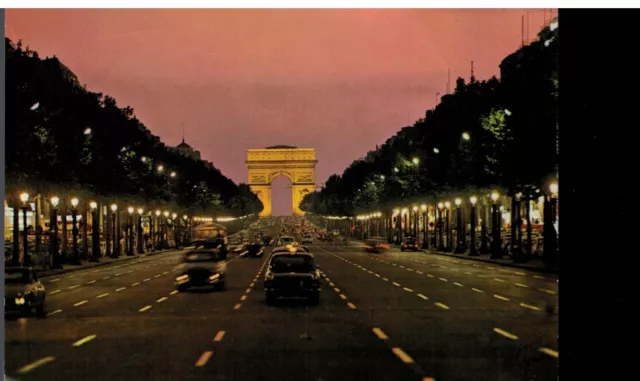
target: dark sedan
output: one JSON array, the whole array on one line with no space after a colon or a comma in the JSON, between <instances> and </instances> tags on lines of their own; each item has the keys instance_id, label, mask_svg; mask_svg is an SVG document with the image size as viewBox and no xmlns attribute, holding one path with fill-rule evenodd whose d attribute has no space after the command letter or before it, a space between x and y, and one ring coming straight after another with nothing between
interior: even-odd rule
<instances>
[{"instance_id":1,"label":"dark sedan","mask_svg":"<svg viewBox=\"0 0 640 381\"><path fill-rule=\"evenodd\" d=\"M308 298L312 304L318 304L320 300L320 274L318 268L315 264L313 255L299 248L295 248L288 252L273 253L269 261L269 266L265 276L265 283L266 303L269 305L273 304L277 298L302 297Z\"/></svg>"},{"instance_id":2,"label":"dark sedan","mask_svg":"<svg viewBox=\"0 0 640 381\"><path fill-rule=\"evenodd\" d=\"M226 270L226 263L224 259L224 255L217 249L200 249L198 250L193 250L185 254L181 270L175 280L175 285L177 290L182 292L192 287L213 287L218 290L225 290Z\"/></svg>"}]
</instances>

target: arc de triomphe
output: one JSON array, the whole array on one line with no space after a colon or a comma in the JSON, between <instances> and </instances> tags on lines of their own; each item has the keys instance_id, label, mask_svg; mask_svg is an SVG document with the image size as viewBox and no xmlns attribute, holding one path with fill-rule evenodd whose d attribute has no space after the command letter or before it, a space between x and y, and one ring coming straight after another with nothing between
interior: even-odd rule
<instances>
[{"instance_id":1,"label":"arc de triomphe","mask_svg":"<svg viewBox=\"0 0 640 381\"><path fill-rule=\"evenodd\" d=\"M272 215L272 181L279 176L286 176L291 182L293 211L293 215L301 216L305 213L298 207L302 199L307 193L312 193L315 189L315 169L317 162L315 155L315 149L309 148L300 148L288 146L274 146L261 149L248 149L247 154L248 182L252 192L256 194L265 207L259 216L263 217Z\"/></svg>"}]
</instances>

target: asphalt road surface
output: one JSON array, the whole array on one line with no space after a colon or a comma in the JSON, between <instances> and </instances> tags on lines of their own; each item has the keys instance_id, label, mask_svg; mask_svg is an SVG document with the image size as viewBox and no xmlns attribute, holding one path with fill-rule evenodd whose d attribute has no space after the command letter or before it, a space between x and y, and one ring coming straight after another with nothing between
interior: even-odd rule
<instances>
[{"instance_id":1,"label":"asphalt road surface","mask_svg":"<svg viewBox=\"0 0 640 381\"><path fill-rule=\"evenodd\" d=\"M43 279L48 291L46 318L5 319L5 374L19 380L325 380L494 380L557 380L557 315L545 308L556 300L557 281L548 275L435 255L391 251L377 255L365 253L356 246L338 247L310 245L324 276L320 306L310 306L303 302L289 302L267 307L262 289L265 260L230 256L226 291L176 293L174 289L175 270L183 252L168 253Z\"/></svg>"}]
</instances>

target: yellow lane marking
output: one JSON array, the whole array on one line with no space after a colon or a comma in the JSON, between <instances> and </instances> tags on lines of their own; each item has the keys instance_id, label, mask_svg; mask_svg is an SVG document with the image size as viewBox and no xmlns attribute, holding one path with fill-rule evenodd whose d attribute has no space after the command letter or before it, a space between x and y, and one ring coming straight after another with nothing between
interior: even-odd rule
<instances>
[{"instance_id":1,"label":"yellow lane marking","mask_svg":"<svg viewBox=\"0 0 640 381\"><path fill-rule=\"evenodd\" d=\"M556 294L556 292L552 290L542 289L540 289L538 290L549 294L554 295Z\"/></svg>"},{"instance_id":2,"label":"yellow lane marking","mask_svg":"<svg viewBox=\"0 0 640 381\"><path fill-rule=\"evenodd\" d=\"M21 368L16 372L19 374L25 374L39 367L55 360L55 357L48 356L50 357L45 357L25 366Z\"/></svg>"},{"instance_id":3,"label":"yellow lane marking","mask_svg":"<svg viewBox=\"0 0 640 381\"><path fill-rule=\"evenodd\" d=\"M546 354L555 358L558 358L558 352L549 348L543 347L538 350L542 353Z\"/></svg>"},{"instance_id":4,"label":"yellow lane marking","mask_svg":"<svg viewBox=\"0 0 640 381\"><path fill-rule=\"evenodd\" d=\"M158 274L153 277L156 278L157 278L161 276L161 274Z\"/></svg>"},{"instance_id":5,"label":"yellow lane marking","mask_svg":"<svg viewBox=\"0 0 640 381\"><path fill-rule=\"evenodd\" d=\"M484 291L481 290L476 288L472 288L472 290L479 293L483 293Z\"/></svg>"},{"instance_id":6,"label":"yellow lane marking","mask_svg":"<svg viewBox=\"0 0 640 381\"><path fill-rule=\"evenodd\" d=\"M354 309L355 311L356 307L353 303L349 302L347 304L349 308Z\"/></svg>"},{"instance_id":7,"label":"yellow lane marking","mask_svg":"<svg viewBox=\"0 0 640 381\"><path fill-rule=\"evenodd\" d=\"M413 290L409 288L404 287L403 289L406 291L411 292L413 292Z\"/></svg>"},{"instance_id":8,"label":"yellow lane marking","mask_svg":"<svg viewBox=\"0 0 640 381\"><path fill-rule=\"evenodd\" d=\"M379 274L375 274L376 277L380 278L381 276Z\"/></svg>"},{"instance_id":9,"label":"yellow lane marking","mask_svg":"<svg viewBox=\"0 0 640 381\"><path fill-rule=\"evenodd\" d=\"M233 309L236 310L240 309L241 305L239 302L238 304L234 305Z\"/></svg>"},{"instance_id":10,"label":"yellow lane marking","mask_svg":"<svg viewBox=\"0 0 640 381\"><path fill-rule=\"evenodd\" d=\"M509 299L505 297L495 294L493 296L498 299L506 301L509 301Z\"/></svg>"},{"instance_id":11,"label":"yellow lane marking","mask_svg":"<svg viewBox=\"0 0 640 381\"><path fill-rule=\"evenodd\" d=\"M425 300L428 300L428 297L427 297L422 294L417 294L417 296Z\"/></svg>"},{"instance_id":12,"label":"yellow lane marking","mask_svg":"<svg viewBox=\"0 0 640 381\"><path fill-rule=\"evenodd\" d=\"M445 282L449 281L445 278L440 278L438 279Z\"/></svg>"},{"instance_id":13,"label":"yellow lane marking","mask_svg":"<svg viewBox=\"0 0 640 381\"><path fill-rule=\"evenodd\" d=\"M179 291L175 290L171 292L170 295L174 295L178 293L178 292Z\"/></svg>"},{"instance_id":14,"label":"yellow lane marking","mask_svg":"<svg viewBox=\"0 0 640 381\"><path fill-rule=\"evenodd\" d=\"M524 288L528 288L530 287L524 284L519 283L515 283L516 286Z\"/></svg>"},{"instance_id":15,"label":"yellow lane marking","mask_svg":"<svg viewBox=\"0 0 640 381\"><path fill-rule=\"evenodd\" d=\"M80 306L89 302L87 301L89 300L85 300L74 304L74 306Z\"/></svg>"},{"instance_id":16,"label":"yellow lane marking","mask_svg":"<svg viewBox=\"0 0 640 381\"><path fill-rule=\"evenodd\" d=\"M340 293L340 289L338 288L334 288L334 291L338 293Z\"/></svg>"},{"instance_id":17,"label":"yellow lane marking","mask_svg":"<svg viewBox=\"0 0 640 381\"><path fill-rule=\"evenodd\" d=\"M392 282L393 285L399 287L400 285L400 284L396 282Z\"/></svg>"},{"instance_id":18,"label":"yellow lane marking","mask_svg":"<svg viewBox=\"0 0 640 381\"><path fill-rule=\"evenodd\" d=\"M97 298L101 298L105 297L109 295L109 293L104 293L99 295L98 294Z\"/></svg>"},{"instance_id":19,"label":"yellow lane marking","mask_svg":"<svg viewBox=\"0 0 640 381\"><path fill-rule=\"evenodd\" d=\"M78 347L96 338L98 336L94 335L89 335L91 336L87 336L79 340L74 343L73 344L74 347Z\"/></svg>"},{"instance_id":20,"label":"yellow lane marking","mask_svg":"<svg viewBox=\"0 0 640 381\"><path fill-rule=\"evenodd\" d=\"M536 311L540 311L541 309L538 307L524 303L520 303L520 307L521 306L525 308L528 308Z\"/></svg>"},{"instance_id":21,"label":"yellow lane marking","mask_svg":"<svg viewBox=\"0 0 640 381\"><path fill-rule=\"evenodd\" d=\"M136 282L132 284L131 283L131 287L134 287L140 285L140 282Z\"/></svg>"},{"instance_id":22,"label":"yellow lane marking","mask_svg":"<svg viewBox=\"0 0 640 381\"><path fill-rule=\"evenodd\" d=\"M70 290L74 289L81 286L79 285L74 285L67 288Z\"/></svg>"},{"instance_id":23,"label":"yellow lane marking","mask_svg":"<svg viewBox=\"0 0 640 381\"><path fill-rule=\"evenodd\" d=\"M50 295L55 294L61 292L61 290L56 290L54 291L53 291L49 293Z\"/></svg>"},{"instance_id":24,"label":"yellow lane marking","mask_svg":"<svg viewBox=\"0 0 640 381\"><path fill-rule=\"evenodd\" d=\"M197 361L195 364L196 367L203 367L209 360L213 353L212 351L205 351Z\"/></svg>"},{"instance_id":25,"label":"yellow lane marking","mask_svg":"<svg viewBox=\"0 0 640 381\"><path fill-rule=\"evenodd\" d=\"M222 341L223 338L226 332L221 330L215 335L213 341L218 342Z\"/></svg>"},{"instance_id":26,"label":"yellow lane marking","mask_svg":"<svg viewBox=\"0 0 640 381\"><path fill-rule=\"evenodd\" d=\"M151 278L147 278L143 280L143 282L147 282L151 280Z\"/></svg>"},{"instance_id":27,"label":"yellow lane marking","mask_svg":"<svg viewBox=\"0 0 640 381\"><path fill-rule=\"evenodd\" d=\"M389 279L384 277L382 279L385 281L389 281Z\"/></svg>"},{"instance_id":28,"label":"yellow lane marking","mask_svg":"<svg viewBox=\"0 0 640 381\"><path fill-rule=\"evenodd\" d=\"M251 291L251 289L249 288L245 290L245 293L250 293Z\"/></svg>"},{"instance_id":29,"label":"yellow lane marking","mask_svg":"<svg viewBox=\"0 0 640 381\"><path fill-rule=\"evenodd\" d=\"M50 283L56 282L60 280L60 278L55 279L51 280L50 279Z\"/></svg>"},{"instance_id":30,"label":"yellow lane marking","mask_svg":"<svg viewBox=\"0 0 640 381\"><path fill-rule=\"evenodd\" d=\"M383 340L387 340L388 338L388 336L379 328L373 328L372 330L375 335L380 339Z\"/></svg>"},{"instance_id":31,"label":"yellow lane marking","mask_svg":"<svg viewBox=\"0 0 640 381\"><path fill-rule=\"evenodd\" d=\"M86 282L86 284L92 284L96 282L96 280L94 280Z\"/></svg>"},{"instance_id":32,"label":"yellow lane marking","mask_svg":"<svg viewBox=\"0 0 640 381\"><path fill-rule=\"evenodd\" d=\"M456 282L453 283L458 286L462 287L464 286L460 283Z\"/></svg>"},{"instance_id":33,"label":"yellow lane marking","mask_svg":"<svg viewBox=\"0 0 640 381\"><path fill-rule=\"evenodd\" d=\"M443 309L447 309L448 311L449 307L448 306L442 303L438 302L436 302L435 305Z\"/></svg>"},{"instance_id":34,"label":"yellow lane marking","mask_svg":"<svg viewBox=\"0 0 640 381\"><path fill-rule=\"evenodd\" d=\"M348 299L347 298L344 294L340 294L340 298L344 300Z\"/></svg>"},{"instance_id":35,"label":"yellow lane marking","mask_svg":"<svg viewBox=\"0 0 640 381\"><path fill-rule=\"evenodd\" d=\"M434 275L430 274L427 274L428 277L433 278L434 278Z\"/></svg>"},{"instance_id":36,"label":"yellow lane marking","mask_svg":"<svg viewBox=\"0 0 640 381\"><path fill-rule=\"evenodd\" d=\"M515 335L499 328L494 328L493 331L503 336L512 340L518 340L518 336Z\"/></svg>"},{"instance_id":37,"label":"yellow lane marking","mask_svg":"<svg viewBox=\"0 0 640 381\"><path fill-rule=\"evenodd\" d=\"M119 292L126 289L126 287L123 287L116 289L116 292Z\"/></svg>"},{"instance_id":38,"label":"yellow lane marking","mask_svg":"<svg viewBox=\"0 0 640 381\"><path fill-rule=\"evenodd\" d=\"M416 270L416 273L421 274L425 274L421 271Z\"/></svg>"},{"instance_id":39,"label":"yellow lane marking","mask_svg":"<svg viewBox=\"0 0 640 381\"><path fill-rule=\"evenodd\" d=\"M394 347L393 349L392 347L392 352L402 361L406 364L410 364L414 363L414 360L400 348L398 347Z\"/></svg>"},{"instance_id":40,"label":"yellow lane marking","mask_svg":"<svg viewBox=\"0 0 640 381\"><path fill-rule=\"evenodd\" d=\"M110 276L108 276L104 277L101 279L106 280L110 279Z\"/></svg>"},{"instance_id":41,"label":"yellow lane marking","mask_svg":"<svg viewBox=\"0 0 640 381\"><path fill-rule=\"evenodd\" d=\"M139 308L139 312L143 312L148 310L152 308L152 306L150 305L148 305L144 307L140 309Z\"/></svg>"},{"instance_id":42,"label":"yellow lane marking","mask_svg":"<svg viewBox=\"0 0 640 381\"><path fill-rule=\"evenodd\" d=\"M160 303L168 299L167 297L162 297L160 298L155 302Z\"/></svg>"},{"instance_id":43,"label":"yellow lane marking","mask_svg":"<svg viewBox=\"0 0 640 381\"><path fill-rule=\"evenodd\" d=\"M499 282L504 282L506 281L501 279L495 278L492 280Z\"/></svg>"},{"instance_id":44,"label":"yellow lane marking","mask_svg":"<svg viewBox=\"0 0 640 381\"><path fill-rule=\"evenodd\" d=\"M247 296L248 295L242 295L240 299L242 301L246 300Z\"/></svg>"},{"instance_id":45,"label":"yellow lane marking","mask_svg":"<svg viewBox=\"0 0 640 381\"><path fill-rule=\"evenodd\" d=\"M50 316L58 313L60 313L64 310L59 309L52 312L50 312L46 315Z\"/></svg>"}]
</instances>

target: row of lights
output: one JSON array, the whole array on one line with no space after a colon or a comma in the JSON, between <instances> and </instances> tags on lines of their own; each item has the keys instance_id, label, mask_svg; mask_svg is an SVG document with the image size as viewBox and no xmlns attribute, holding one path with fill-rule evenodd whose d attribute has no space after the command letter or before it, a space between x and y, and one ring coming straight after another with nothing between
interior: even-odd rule
<instances>
[{"instance_id":1,"label":"row of lights","mask_svg":"<svg viewBox=\"0 0 640 381\"><path fill-rule=\"evenodd\" d=\"M382 213L380 212L375 212L373 213L372 213L364 215L360 215L356 216L356 219L359 220L368 220L374 218L378 218L382 216Z\"/></svg>"}]
</instances>

